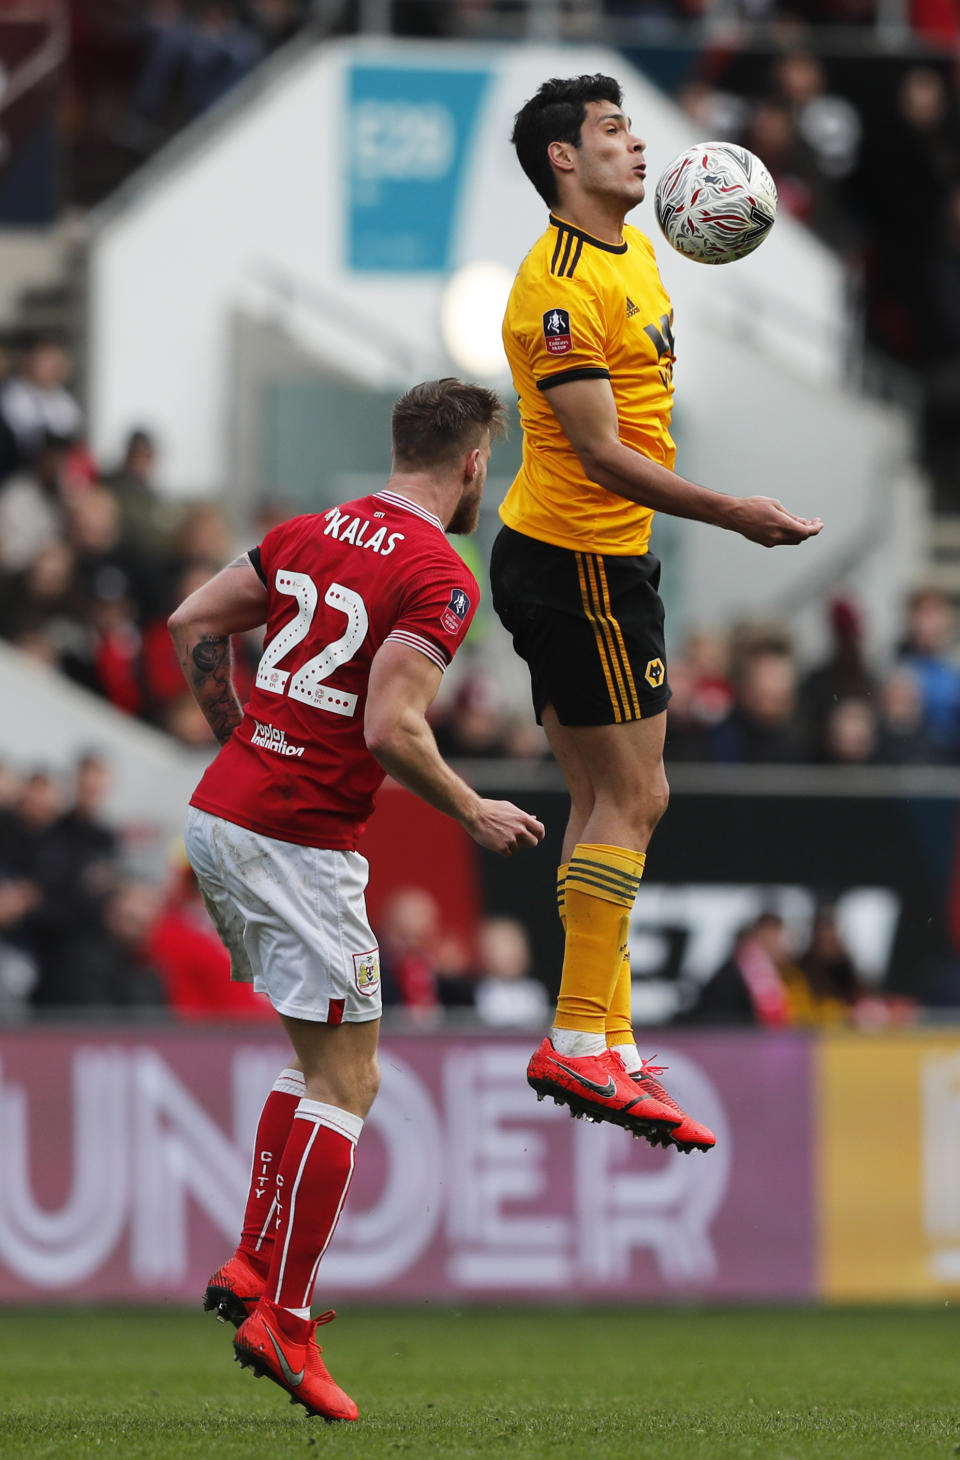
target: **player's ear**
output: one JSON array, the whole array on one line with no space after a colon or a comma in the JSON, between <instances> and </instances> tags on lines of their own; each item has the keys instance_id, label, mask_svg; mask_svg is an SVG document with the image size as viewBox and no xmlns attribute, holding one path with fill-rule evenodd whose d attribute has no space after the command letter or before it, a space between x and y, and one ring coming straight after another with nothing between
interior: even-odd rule
<instances>
[{"instance_id":1,"label":"player's ear","mask_svg":"<svg viewBox=\"0 0 960 1460\"><path fill-rule=\"evenodd\" d=\"M577 149L573 144L563 141L555 141L548 144L547 153L552 165L560 171L567 173L573 171L575 163L575 156Z\"/></svg>"},{"instance_id":2,"label":"player's ear","mask_svg":"<svg viewBox=\"0 0 960 1460\"><path fill-rule=\"evenodd\" d=\"M464 471L464 480L465 484L470 484L475 480L480 468L481 451L479 446L467 453L465 460Z\"/></svg>"}]
</instances>

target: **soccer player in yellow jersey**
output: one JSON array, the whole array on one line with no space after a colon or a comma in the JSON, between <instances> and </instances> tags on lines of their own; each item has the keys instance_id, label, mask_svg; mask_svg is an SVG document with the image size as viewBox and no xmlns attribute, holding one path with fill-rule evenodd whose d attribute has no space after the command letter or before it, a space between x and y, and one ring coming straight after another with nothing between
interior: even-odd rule
<instances>
[{"instance_id":1,"label":"soccer player in yellow jersey","mask_svg":"<svg viewBox=\"0 0 960 1460\"><path fill-rule=\"evenodd\" d=\"M651 1141L690 1150L714 1145L713 1133L683 1112L638 1053L631 1023L627 929L650 838L669 801L663 756L668 688L658 561L648 549L654 510L723 527L766 547L800 543L820 532L822 522L796 516L771 497L730 497L676 475L670 429L674 356L673 315L649 239L624 220L645 195L645 142L633 133L616 80L596 75L547 81L516 116L513 140L521 166L551 211L547 228L520 266L505 314L503 338L519 400L524 437L522 466L501 507L503 523L491 560L494 606L530 669L534 704L571 793L571 809L558 876L558 900L567 938L554 1027L530 1060L527 1079L540 1096L549 1094L578 1114L614 1122Z\"/></svg>"}]
</instances>

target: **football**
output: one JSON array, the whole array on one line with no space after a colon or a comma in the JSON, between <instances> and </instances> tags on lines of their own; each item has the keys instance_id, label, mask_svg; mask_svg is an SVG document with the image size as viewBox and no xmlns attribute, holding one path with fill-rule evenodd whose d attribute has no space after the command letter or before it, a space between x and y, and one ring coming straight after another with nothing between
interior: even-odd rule
<instances>
[{"instance_id":1,"label":"football","mask_svg":"<svg viewBox=\"0 0 960 1460\"><path fill-rule=\"evenodd\" d=\"M654 204L659 226L670 245L684 256L705 264L722 264L741 259L757 248L765 240L775 221L778 200L776 186L766 167L754 154L742 147L728 142L705 142L686 149L669 164L657 182Z\"/></svg>"}]
</instances>

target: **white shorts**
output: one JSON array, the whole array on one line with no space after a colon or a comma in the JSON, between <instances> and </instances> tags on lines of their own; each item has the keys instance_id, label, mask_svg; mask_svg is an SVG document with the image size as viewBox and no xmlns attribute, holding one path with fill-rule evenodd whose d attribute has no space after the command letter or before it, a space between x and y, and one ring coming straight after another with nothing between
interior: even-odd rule
<instances>
[{"instance_id":1,"label":"white shorts","mask_svg":"<svg viewBox=\"0 0 960 1460\"><path fill-rule=\"evenodd\" d=\"M266 994L279 1014L321 1023L364 1022L381 1017L379 950L367 918L364 894L368 878L368 861L356 851L311 848L267 837L190 806L185 827L185 847L210 915L231 957L233 979L253 983L256 990Z\"/></svg>"}]
</instances>

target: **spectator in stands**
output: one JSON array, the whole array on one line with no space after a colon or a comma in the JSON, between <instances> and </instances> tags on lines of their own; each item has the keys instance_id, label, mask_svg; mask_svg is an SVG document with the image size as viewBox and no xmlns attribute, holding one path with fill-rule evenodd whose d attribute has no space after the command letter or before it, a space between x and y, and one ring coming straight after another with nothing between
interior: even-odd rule
<instances>
[{"instance_id":1,"label":"spectator in stands","mask_svg":"<svg viewBox=\"0 0 960 1460\"><path fill-rule=\"evenodd\" d=\"M163 1007L165 1002L163 978L153 958L150 943L152 932L160 913L161 895L155 887L142 881L122 882L110 892L104 904L102 928L88 938L77 940L69 960L70 975L69 985L61 984L56 998L47 997L35 1001L48 1004L123 1009Z\"/></svg>"},{"instance_id":2,"label":"spectator in stands","mask_svg":"<svg viewBox=\"0 0 960 1460\"><path fill-rule=\"evenodd\" d=\"M900 651L900 660L914 675L919 685L924 707L924 724L932 742L953 758L960 750L960 671L956 659L956 627L952 604L944 592L934 588L922 588L914 592L909 599L906 632Z\"/></svg>"},{"instance_id":3,"label":"spectator in stands","mask_svg":"<svg viewBox=\"0 0 960 1460\"><path fill-rule=\"evenodd\" d=\"M873 703L864 697L849 695L838 699L828 710L823 724L820 757L826 764L847 765L876 764L880 758L878 718Z\"/></svg>"},{"instance_id":4,"label":"spectator in stands","mask_svg":"<svg viewBox=\"0 0 960 1460\"><path fill-rule=\"evenodd\" d=\"M932 740L926 728L924 700L917 676L904 664L891 671L882 682L879 689L880 719L879 759L883 763L906 765L933 765L947 762L950 758L948 749Z\"/></svg>"},{"instance_id":5,"label":"spectator in stands","mask_svg":"<svg viewBox=\"0 0 960 1460\"><path fill-rule=\"evenodd\" d=\"M155 473L157 453L154 437L147 431L139 427L129 433L121 462L113 471L103 476L102 480L117 500L120 511L121 536L124 543L142 556L163 560L169 552L177 513L158 493L155 483Z\"/></svg>"},{"instance_id":6,"label":"spectator in stands","mask_svg":"<svg viewBox=\"0 0 960 1460\"><path fill-rule=\"evenodd\" d=\"M792 764L809 760L808 749L799 724L797 709L797 671L791 655L784 646L761 641L745 652L734 679L735 706L726 718L706 732L705 739L711 759L727 762Z\"/></svg>"},{"instance_id":7,"label":"spectator in stands","mask_svg":"<svg viewBox=\"0 0 960 1460\"><path fill-rule=\"evenodd\" d=\"M960 179L947 192L929 253L921 268L923 343L922 358L925 394L923 432L925 461L932 478L935 506L943 512L960 513Z\"/></svg>"},{"instance_id":8,"label":"spectator in stands","mask_svg":"<svg viewBox=\"0 0 960 1460\"><path fill-rule=\"evenodd\" d=\"M250 9L252 22L258 34L263 52L268 53L278 48L292 38L303 24L305 7L299 0L251 0Z\"/></svg>"},{"instance_id":9,"label":"spectator in stands","mask_svg":"<svg viewBox=\"0 0 960 1460\"><path fill-rule=\"evenodd\" d=\"M940 71L930 66L912 66L902 76L892 116L887 106L878 116L876 125L867 129L863 161L857 181L865 227L870 241L868 259L868 318L874 338L885 349L904 360L920 361L923 349L922 309L925 304L922 268L928 246L929 230L917 227L917 219L937 219L945 190L960 179L960 141L945 80ZM897 188L889 187L890 177L897 178Z\"/></svg>"},{"instance_id":10,"label":"spectator in stands","mask_svg":"<svg viewBox=\"0 0 960 1460\"><path fill-rule=\"evenodd\" d=\"M222 96L252 69L260 57L261 45L254 31L242 24L234 10L222 0L203 0L192 14L177 0L162 0L151 5L143 29L143 66L134 90L133 104L136 114L164 129L199 115Z\"/></svg>"},{"instance_id":11,"label":"spectator in stands","mask_svg":"<svg viewBox=\"0 0 960 1460\"><path fill-rule=\"evenodd\" d=\"M827 659L810 671L800 685L800 699L805 730L815 758L830 758L826 751L826 725L831 712L841 699L869 699L876 690L876 679L865 660L861 615L848 599L836 598L827 606L832 643Z\"/></svg>"},{"instance_id":12,"label":"spectator in stands","mask_svg":"<svg viewBox=\"0 0 960 1460\"><path fill-rule=\"evenodd\" d=\"M819 183L814 156L800 136L789 107L776 100L762 99L755 105L746 130L745 145L764 161L777 187L780 209L810 226L815 226L819 205Z\"/></svg>"},{"instance_id":13,"label":"spectator in stands","mask_svg":"<svg viewBox=\"0 0 960 1460\"><path fill-rule=\"evenodd\" d=\"M812 160L814 176L810 176L805 155L803 166L813 189L814 206L810 221L820 235L835 247L846 248L852 240L850 218L837 182L850 175L856 165L863 128L858 112L849 100L829 91L824 64L807 50L789 50L774 63L772 96L788 108L800 145Z\"/></svg>"},{"instance_id":14,"label":"spectator in stands","mask_svg":"<svg viewBox=\"0 0 960 1460\"><path fill-rule=\"evenodd\" d=\"M520 921L507 917L491 917L484 920L478 936L479 974L474 993L474 1001L478 1016L483 1023L495 1027L538 1028L545 1023L549 1010L549 1001L545 985L532 975L532 956L528 934Z\"/></svg>"},{"instance_id":15,"label":"spectator in stands","mask_svg":"<svg viewBox=\"0 0 960 1460\"><path fill-rule=\"evenodd\" d=\"M687 1016L690 1022L717 1024L755 1024L774 1029L786 1027L791 1021L791 1007L785 976L789 963L783 918L767 911L758 917L738 934L729 958L702 989L698 1000Z\"/></svg>"},{"instance_id":16,"label":"spectator in stands","mask_svg":"<svg viewBox=\"0 0 960 1460\"><path fill-rule=\"evenodd\" d=\"M0 1007L6 1013L21 1006L36 985L37 971L32 952L30 917L39 905L42 895L39 885L25 874L20 823L15 809L23 791L22 782L9 766L0 762Z\"/></svg>"},{"instance_id":17,"label":"spectator in stands","mask_svg":"<svg viewBox=\"0 0 960 1460\"><path fill-rule=\"evenodd\" d=\"M832 1025L849 1022L861 991L860 976L838 927L836 909L830 905L822 905L816 913L809 944L794 966L783 971L791 1007L791 1021L799 1025Z\"/></svg>"},{"instance_id":18,"label":"spectator in stands","mask_svg":"<svg viewBox=\"0 0 960 1460\"><path fill-rule=\"evenodd\" d=\"M506 753L507 714L500 686L491 671L474 664L459 686L449 710L434 728L440 753L446 760L461 757L503 757Z\"/></svg>"},{"instance_id":19,"label":"spectator in stands","mask_svg":"<svg viewBox=\"0 0 960 1460\"><path fill-rule=\"evenodd\" d=\"M72 546L64 540L56 540L41 549L31 563L22 571L8 575L0 574L0 634L29 654L40 658L52 667L62 667L65 654L82 652L84 632L81 620L82 609L76 578L76 559Z\"/></svg>"},{"instance_id":20,"label":"spectator in stands","mask_svg":"<svg viewBox=\"0 0 960 1460\"><path fill-rule=\"evenodd\" d=\"M68 465L72 443L69 439L47 434L29 464L19 467L0 487L0 570L11 575L28 569L41 551L68 536L66 512L69 495Z\"/></svg>"},{"instance_id":21,"label":"spectator in stands","mask_svg":"<svg viewBox=\"0 0 960 1460\"><path fill-rule=\"evenodd\" d=\"M459 939L442 928L439 905L431 893L419 887L408 887L396 890L388 900L379 919L378 938L380 947L383 1000L385 1004L405 1008L419 1024L433 1025L441 1020L443 1008L473 1004L473 987L469 972L466 952Z\"/></svg>"},{"instance_id":22,"label":"spectator in stands","mask_svg":"<svg viewBox=\"0 0 960 1460\"><path fill-rule=\"evenodd\" d=\"M72 361L62 342L52 335L37 337L28 348L14 373L0 388L0 480L21 465L32 462L49 439L70 442L77 440L83 432L83 415L67 384L72 372Z\"/></svg>"}]
</instances>

